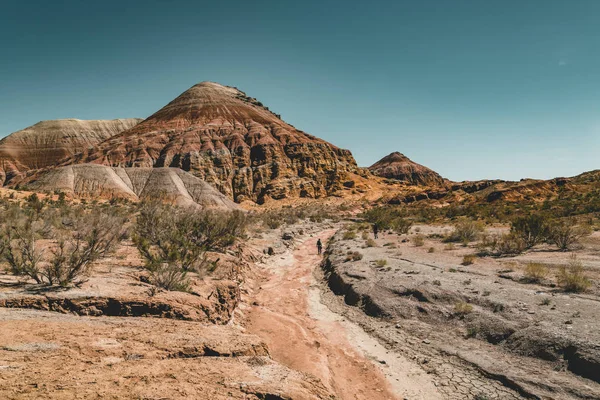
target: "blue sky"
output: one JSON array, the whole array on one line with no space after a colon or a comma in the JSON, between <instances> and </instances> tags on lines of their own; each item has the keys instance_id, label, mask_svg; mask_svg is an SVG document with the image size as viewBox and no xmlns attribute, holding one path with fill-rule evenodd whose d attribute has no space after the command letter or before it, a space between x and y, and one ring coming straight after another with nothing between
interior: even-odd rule
<instances>
[{"instance_id":1,"label":"blue sky","mask_svg":"<svg viewBox=\"0 0 600 400\"><path fill-rule=\"evenodd\" d=\"M101 119L148 116L195 83L208 80L237 87L260 100L296 127L352 151L360 166L367 166L392 151L398 151L454 180L493 178L516 179L524 177L545 178L574 175L600 166L600 0L465 1L461 0L377 1L167 1L24 1L6 0L0 6L0 137L42 120L62 118Z\"/></svg>"}]
</instances>

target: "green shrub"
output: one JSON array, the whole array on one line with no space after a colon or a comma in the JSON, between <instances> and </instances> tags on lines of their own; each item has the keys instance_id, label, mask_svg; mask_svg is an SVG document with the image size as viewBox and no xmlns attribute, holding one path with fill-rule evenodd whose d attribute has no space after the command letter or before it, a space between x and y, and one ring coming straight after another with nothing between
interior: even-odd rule
<instances>
[{"instance_id":1,"label":"green shrub","mask_svg":"<svg viewBox=\"0 0 600 400\"><path fill-rule=\"evenodd\" d=\"M238 238L244 235L246 224L246 219L244 213L238 211L228 212L206 211L195 212L191 210L157 203L145 203L141 208L136 220L133 238L135 244L145 261L145 266L151 273L151 280L153 284L168 290L179 290L186 285L186 276L188 272L205 272L209 265L206 259L206 251L222 251L233 243Z\"/></svg>"},{"instance_id":2,"label":"green shrub","mask_svg":"<svg viewBox=\"0 0 600 400\"><path fill-rule=\"evenodd\" d=\"M531 214L526 216L517 218L511 223L511 232L522 240L526 249L531 248L547 239L550 235L550 231L547 218L539 214Z\"/></svg>"},{"instance_id":3,"label":"green shrub","mask_svg":"<svg viewBox=\"0 0 600 400\"><path fill-rule=\"evenodd\" d=\"M474 221L469 219L463 218L454 225L454 229L449 236L445 238L445 242L456 242L467 243L475 240L484 232L485 228L484 224L478 221Z\"/></svg>"},{"instance_id":4,"label":"green shrub","mask_svg":"<svg viewBox=\"0 0 600 400\"><path fill-rule=\"evenodd\" d=\"M575 219L568 219L567 221L555 222L550 226L550 241L557 245L560 251L567 251L577 244L582 237L591 234L592 231L590 225L579 225Z\"/></svg>"},{"instance_id":5,"label":"green shrub","mask_svg":"<svg viewBox=\"0 0 600 400\"><path fill-rule=\"evenodd\" d=\"M375 224L381 230L386 230L390 229L399 234L404 234L408 233L413 223L405 218L405 212L398 207L386 206L384 207L375 207L361 214L362 218L372 224Z\"/></svg>"}]
</instances>

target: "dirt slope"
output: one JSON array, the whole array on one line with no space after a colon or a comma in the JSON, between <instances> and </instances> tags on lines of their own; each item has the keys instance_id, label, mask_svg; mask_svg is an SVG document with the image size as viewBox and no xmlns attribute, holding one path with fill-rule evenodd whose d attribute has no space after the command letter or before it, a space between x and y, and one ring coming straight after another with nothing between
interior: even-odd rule
<instances>
[{"instance_id":1,"label":"dirt slope","mask_svg":"<svg viewBox=\"0 0 600 400\"><path fill-rule=\"evenodd\" d=\"M235 209L239 207L225 196L202 180L178 168L114 168L106 166L93 164L80 164L52 169L42 174L35 180L27 183L27 189L34 191L61 191L78 198L97 199L123 198L134 201L142 200L159 199L183 206L198 205L205 208Z\"/></svg>"},{"instance_id":2,"label":"dirt slope","mask_svg":"<svg viewBox=\"0 0 600 400\"><path fill-rule=\"evenodd\" d=\"M71 156L136 125L142 119L130 119L100 120L89 120L67 119L43 121L22 130L15 132L0 140L0 183L5 184L31 170L53 166L66 157Z\"/></svg>"}]
</instances>

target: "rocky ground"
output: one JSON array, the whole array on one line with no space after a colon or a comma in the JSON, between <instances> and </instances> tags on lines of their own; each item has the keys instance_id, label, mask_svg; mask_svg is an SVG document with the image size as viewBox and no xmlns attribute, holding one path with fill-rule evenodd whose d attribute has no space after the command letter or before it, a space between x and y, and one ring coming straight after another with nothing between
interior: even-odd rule
<instances>
[{"instance_id":1,"label":"rocky ground","mask_svg":"<svg viewBox=\"0 0 600 400\"><path fill-rule=\"evenodd\" d=\"M600 385L572 362L577 359L594 362L596 337L596 287L586 294L566 295L548 282L536 285L520 283L520 264L530 259L561 262L569 256L539 250L511 259L478 259L472 266L459 266L463 255L474 251L470 247L445 250L439 239L426 238L424 246L417 247L404 236L382 234L375 247L365 247L364 239L342 240L345 223L301 223L279 229L255 231L247 242L219 256L219 267L209 276L196 276L191 293L165 292L148 285L142 263L129 242L120 247L114 256L100 262L85 283L67 290L51 291L0 274L0 398L15 399L130 398L153 399L445 399L598 398ZM597 236L592 236L578 255L593 273L595 267ZM459 318L453 309L457 299L473 305L473 311ZM325 243L331 238L325 260L315 252L318 237ZM424 235L443 232L446 227L416 227ZM346 261L349 250L363 253L362 261ZM387 259L386 266L376 266L375 260Z\"/></svg>"},{"instance_id":2,"label":"rocky ground","mask_svg":"<svg viewBox=\"0 0 600 400\"><path fill-rule=\"evenodd\" d=\"M477 258L473 265L461 266L464 255L476 252L475 245L449 247L437 237L451 228L440 226L414 226L411 234L400 236L387 233L380 236L374 247L367 247L360 234L355 239L345 240L341 231L331 241L324 269L329 286L349 304L356 306L365 313L348 311L354 320L362 324L393 350L421 360L447 398L520 398L598 398L600 394L598 367L600 351L598 286L594 285L588 292L579 294L564 293L550 277L537 284L526 283L523 277L523 267L530 261L547 263L551 270L570 261L571 254L560 253L543 247L512 258ZM587 274L596 282L600 271L600 235L596 233L585 240L582 248L574 252L585 266ZM422 246L415 246L416 235L426 236ZM354 252L360 253L363 259L353 258ZM460 307L466 305L468 310L461 312Z\"/></svg>"}]
</instances>

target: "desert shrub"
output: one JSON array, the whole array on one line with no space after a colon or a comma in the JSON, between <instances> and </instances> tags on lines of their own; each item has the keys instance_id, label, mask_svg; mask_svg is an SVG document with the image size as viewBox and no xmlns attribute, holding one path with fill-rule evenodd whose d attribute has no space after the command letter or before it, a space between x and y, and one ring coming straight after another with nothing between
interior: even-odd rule
<instances>
[{"instance_id":1,"label":"desert shrub","mask_svg":"<svg viewBox=\"0 0 600 400\"><path fill-rule=\"evenodd\" d=\"M357 237L356 232L352 231L345 231L342 238L344 240L352 240L356 238Z\"/></svg>"},{"instance_id":2,"label":"desert shrub","mask_svg":"<svg viewBox=\"0 0 600 400\"><path fill-rule=\"evenodd\" d=\"M423 240L425 239L423 235L419 234L416 234L412 239L413 244L417 247L421 247L424 246L425 241Z\"/></svg>"},{"instance_id":3,"label":"desert shrub","mask_svg":"<svg viewBox=\"0 0 600 400\"><path fill-rule=\"evenodd\" d=\"M478 221L474 221L470 219L465 218L461 219L454 225L454 229L445 239L446 242L456 242L467 243L475 240L484 232L485 228L484 224Z\"/></svg>"},{"instance_id":4,"label":"desert shrub","mask_svg":"<svg viewBox=\"0 0 600 400\"><path fill-rule=\"evenodd\" d=\"M375 207L361 214L362 217L371 224L376 224L380 230L385 230L390 229L399 234L404 234L408 233L412 225L411 221L405 218L405 213L398 207L384 206L386 207Z\"/></svg>"},{"instance_id":5,"label":"desert shrub","mask_svg":"<svg viewBox=\"0 0 600 400\"><path fill-rule=\"evenodd\" d=\"M355 251L353 252L348 252L348 254L345 260L346 261L357 261L362 260L363 256L360 252Z\"/></svg>"},{"instance_id":6,"label":"desert shrub","mask_svg":"<svg viewBox=\"0 0 600 400\"><path fill-rule=\"evenodd\" d=\"M428 249L428 253L433 253L435 252L435 248L433 247L431 247Z\"/></svg>"},{"instance_id":7,"label":"desert shrub","mask_svg":"<svg viewBox=\"0 0 600 400\"><path fill-rule=\"evenodd\" d=\"M522 240L527 250L544 241L549 237L550 232L547 218L539 214L532 214L517 218L511 223L511 232Z\"/></svg>"},{"instance_id":8,"label":"desert shrub","mask_svg":"<svg viewBox=\"0 0 600 400\"><path fill-rule=\"evenodd\" d=\"M578 224L576 220L572 219L568 219L560 222L553 222L549 230L549 235L550 241L554 243L561 251L567 251L577 244L582 237L591 234L592 231L589 225Z\"/></svg>"},{"instance_id":9,"label":"desert shrub","mask_svg":"<svg viewBox=\"0 0 600 400\"><path fill-rule=\"evenodd\" d=\"M135 244L145 261L145 266L151 273L151 280L153 284L168 290L177 290L188 285L186 276L188 272L204 272L208 267L206 256L206 251L222 251L244 234L246 223L245 215L238 211L228 212L206 211L194 212L187 209L155 203L147 203L142 206L136 220L133 238Z\"/></svg>"},{"instance_id":10,"label":"desert shrub","mask_svg":"<svg viewBox=\"0 0 600 400\"><path fill-rule=\"evenodd\" d=\"M472 265L475 261L476 257L476 255L472 254L467 254L469 255L464 255L461 264L464 266Z\"/></svg>"},{"instance_id":11,"label":"desert shrub","mask_svg":"<svg viewBox=\"0 0 600 400\"><path fill-rule=\"evenodd\" d=\"M361 238L364 240L370 240L367 232L363 231L361 235Z\"/></svg>"},{"instance_id":12,"label":"desert shrub","mask_svg":"<svg viewBox=\"0 0 600 400\"><path fill-rule=\"evenodd\" d=\"M8 272L18 276L26 276L40 283L65 286L88 273L93 262L109 253L126 236L125 219L117 215L96 210L91 212L81 212L73 216L68 228L54 229L53 234L57 239L44 244L40 242L49 226L42 221L36 220L32 214L24 212L19 216L5 222L0 230L0 251L2 258L8 266Z\"/></svg>"},{"instance_id":13,"label":"desert shrub","mask_svg":"<svg viewBox=\"0 0 600 400\"><path fill-rule=\"evenodd\" d=\"M365 245L368 247L377 247L377 242L376 244L375 240L371 239L367 239Z\"/></svg>"},{"instance_id":14,"label":"desert shrub","mask_svg":"<svg viewBox=\"0 0 600 400\"><path fill-rule=\"evenodd\" d=\"M525 268L524 273L525 280L528 282L535 283L539 282L545 279L548 275L549 271L547 266L541 263L529 262Z\"/></svg>"},{"instance_id":15,"label":"desert shrub","mask_svg":"<svg viewBox=\"0 0 600 400\"><path fill-rule=\"evenodd\" d=\"M387 260L385 259L379 259L375 261L376 266L379 267L383 267L387 265Z\"/></svg>"},{"instance_id":16,"label":"desert shrub","mask_svg":"<svg viewBox=\"0 0 600 400\"><path fill-rule=\"evenodd\" d=\"M449 250L447 251L455 250L455 247L453 243L447 243L449 244L445 245L444 250Z\"/></svg>"},{"instance_id":17,"label":"desert shrub","mask_svg":"<svg viewBox=\"0 0 600 400\"><path fill-rule=\"evenodd\" d=\"M560 287L567 292L585 292L592 284L591 280L584 274L584 269L582 264L574 255L567 266L561 266L557 275L557 281Z\"/></svg>"},{"instance_id":18,"label":"desert shrub","mask_svg":"<svg viewBox=\"0 0 600 400\"><path fill-rule=\"evenodd\" d=\"M456 315L463 316L472 312L473 310L473 306L463 301L459 301L455 303L454 308L454 312Z\"/></svg>"},{"instance_id":19,"label":"desert shrub","mask_svg":"<svg viewBox=\"0 0 600 400\"><path fill-rule=\"evenodd\" d=\"M491 254L498 256L506 256L517 255L523 252L526 247L525 243L522 238L517 235L513 233L508 233L495 238L489 242Z\"/></svg>"}]
</instances>

